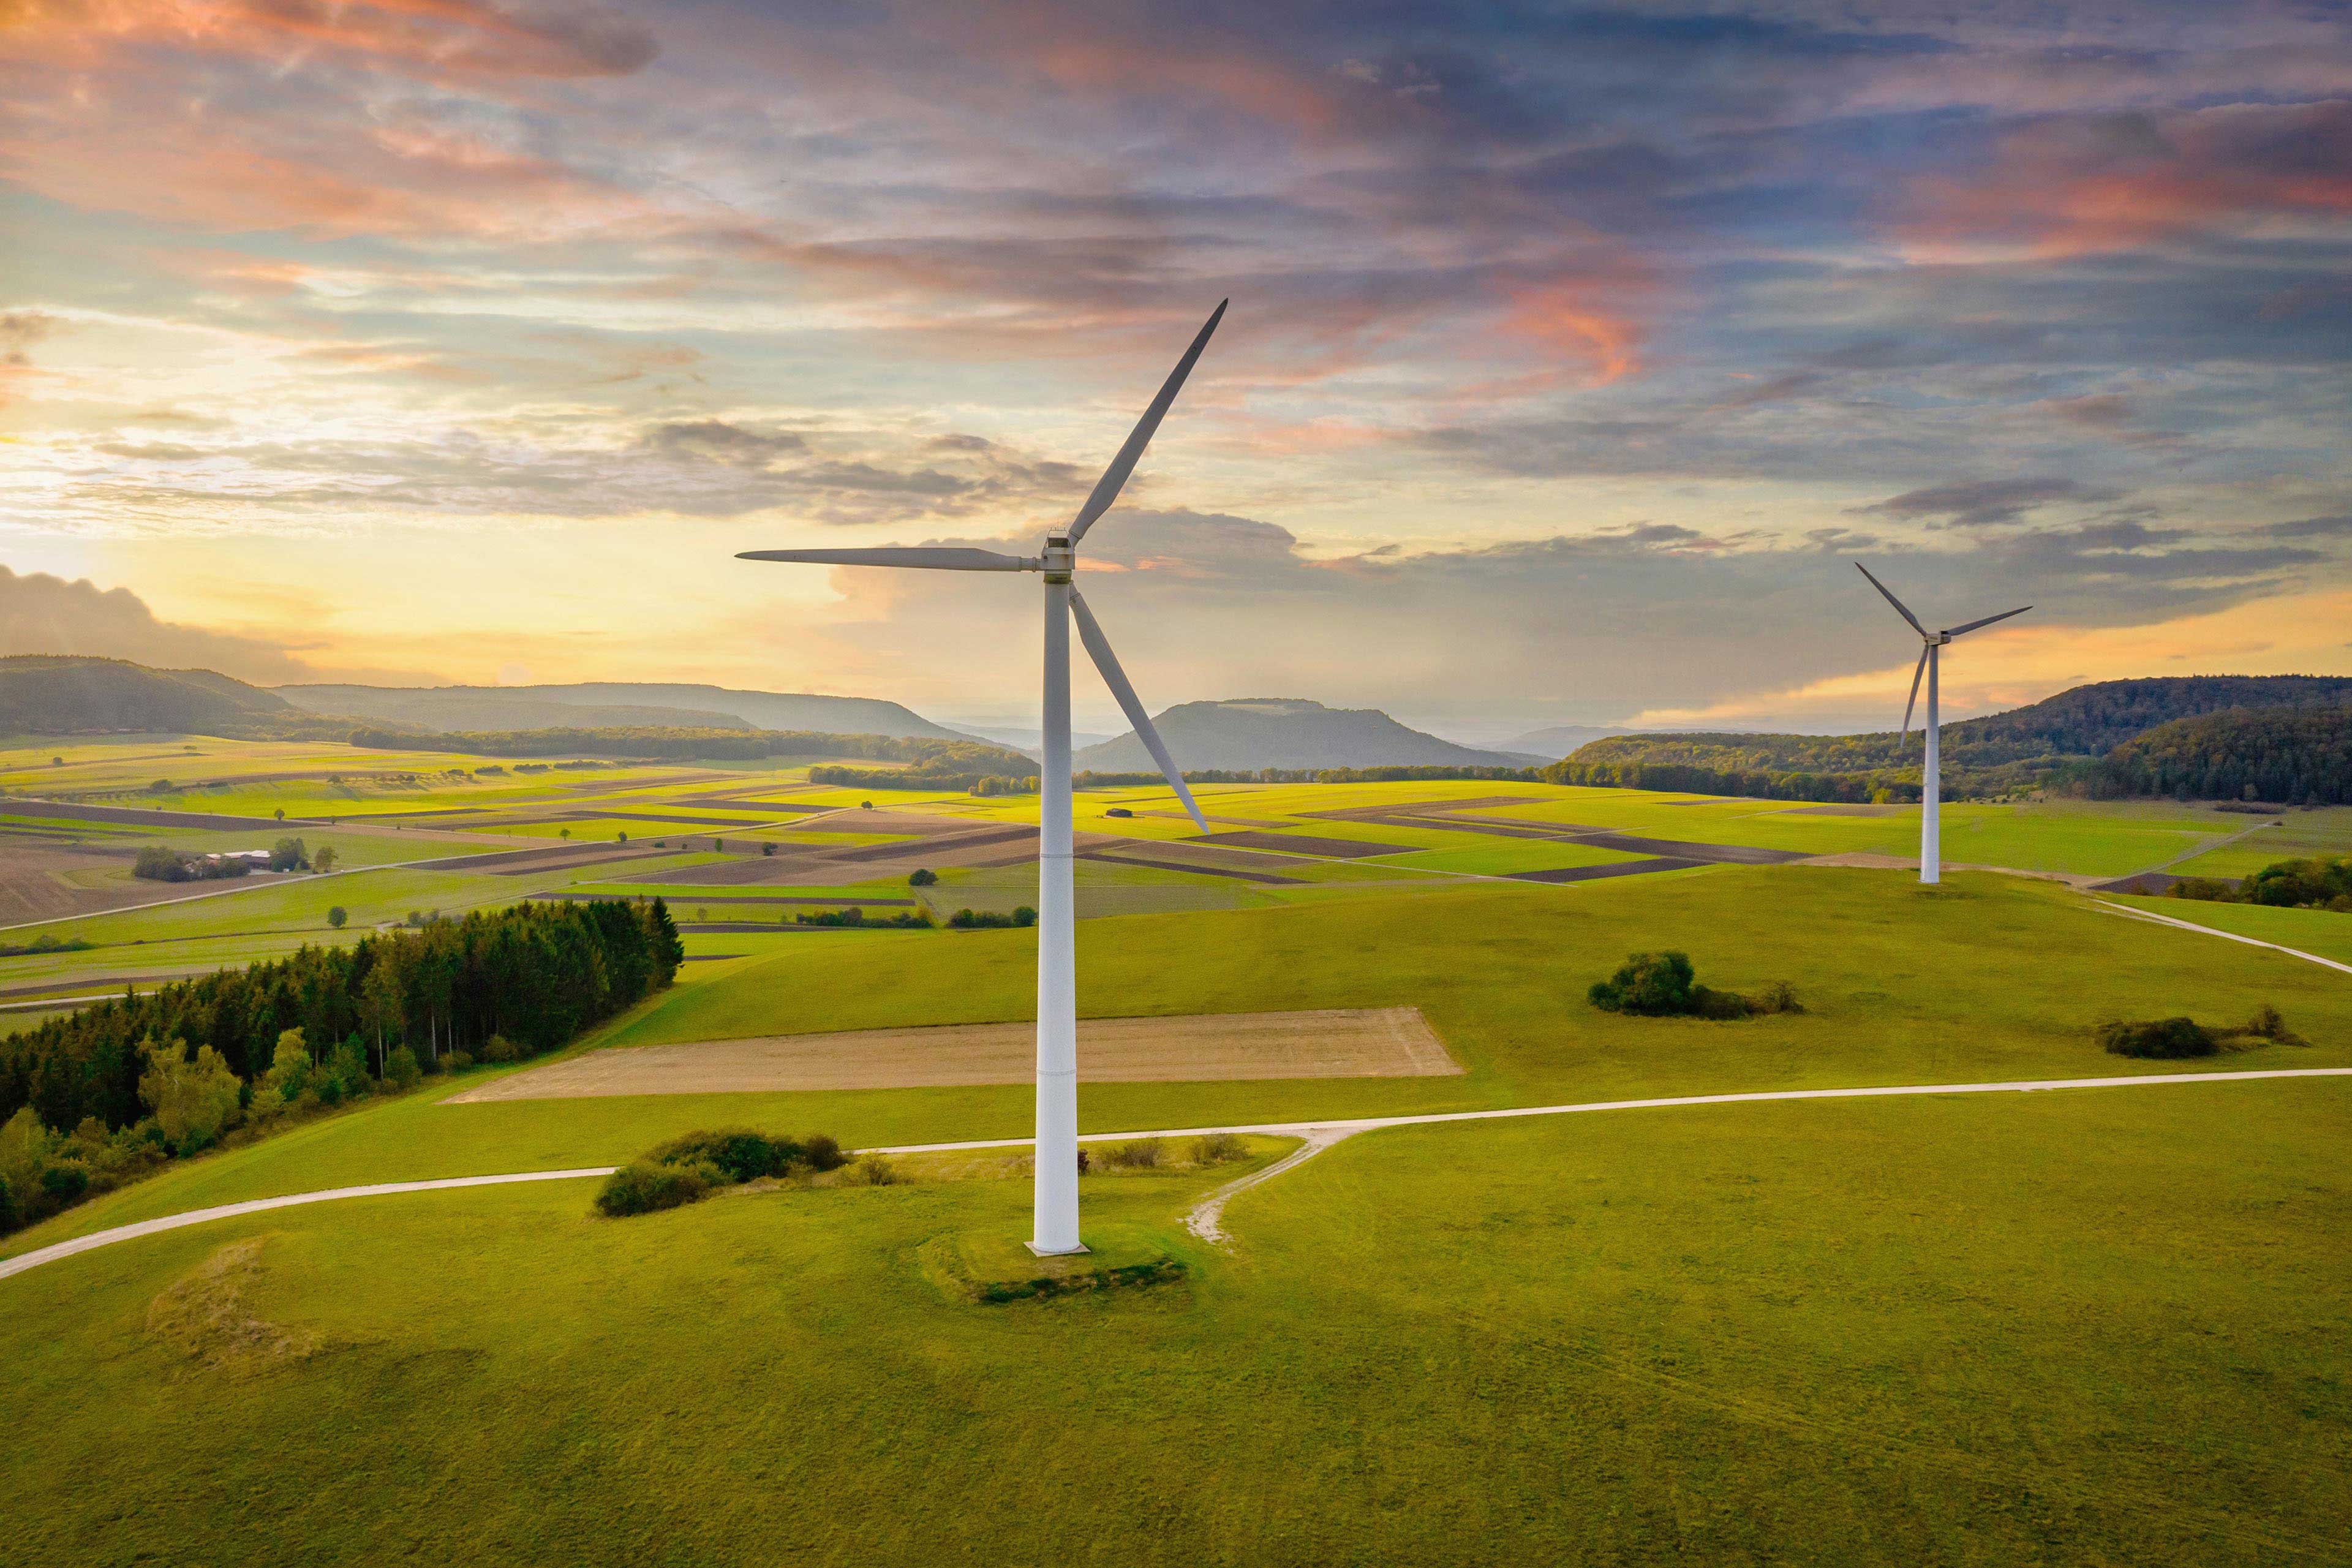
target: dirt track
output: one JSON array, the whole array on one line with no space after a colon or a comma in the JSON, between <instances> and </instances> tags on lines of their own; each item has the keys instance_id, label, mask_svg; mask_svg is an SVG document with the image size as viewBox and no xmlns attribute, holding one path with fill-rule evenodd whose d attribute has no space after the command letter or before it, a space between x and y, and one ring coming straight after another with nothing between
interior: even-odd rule
<instances>
[{"instance_id":1,"label":"dirt track","mask_svg":"<svg viewBox=\"0 0 2352 1568\"><path fill-rule=\"evenodd\" d=\"M1026 1022L782 1037L604 1050L509 1077L452 1099L448 1103L635 1095L1009 1084L1029 1082L1034 1072L1034 1026ZM1415 1007L1079 1021L1079 1072L1088 1081L1174 1081L1456 1075L1463 1071Z\"/></svg>"}]
</instances>

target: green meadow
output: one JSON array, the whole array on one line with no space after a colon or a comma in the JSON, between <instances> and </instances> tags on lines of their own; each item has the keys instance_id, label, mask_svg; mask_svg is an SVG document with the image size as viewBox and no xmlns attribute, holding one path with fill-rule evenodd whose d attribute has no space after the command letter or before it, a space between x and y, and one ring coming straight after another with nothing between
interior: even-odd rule
<instances>
[{"instance_id":1,"label":"green meadow","mask_svg":"<svg viewBox=\"0 0 2352 1568\"><path fill-rule=\"evenodd\" d=\"M1025 1183L948 1179L731 1197L626 1222L590 1218L586 1182L382 1198L249 1216L106 1250L2 1284L0 1420L41 1436L2 1458L16 1562L1019 1563L1084 1557L1154 1564L1392 1562L2333 1563L2352 1553L2352 1400L2344 1379L2352 1304L2339 1244L2352 1205L2343 1164L2312 1160L2352 1133L2352 1085L2307 1080L1931 1100L1696 1108L1363 1134L1234 1202L1226 1252L1185 1235L1178 1216L1224 1170L1087 1178L1084 1203L1115 1258L1159 1256L1181 1268L1155 1285L999 1305L971 1298L960 1260L999 1257L1024 1222Z\"/></svg>"},{"instance_id":2,"label":"green meadow","mask_svg":"<svg viewBox=\"0 0 2352 1568\"><path fill-rule=\"evenodd\" d=\"M1358 1135L1233 1200L1221 1248L1182 1227L1190 1205L1285 1147L1259 1138L1242 1163L1086 1176L1090 1267L1144 1266L1142 1284L995 1303L978 1286L1024 1279L1027 1188L1009 1154L902 1158L898 1185L779 1186L622 1222L592 1218L585 1180L379 1197L253 1215L124 1242L0 1280L0 1429L42 1435L0 1450L1 1562L933 1563L2322 1563L2352 1560L2352 1281L2340 1241L2352 1215L2352 1080L2315 1078L1990 1095L1687 1107L1389 1129ZM1782 1089L2352 1066L2352 978L2217 931L2352 962L2351 916L2161 900L2116 900L2212 930L2134 922L2052 879L1960 870L1934 889L1893 868L1723 865L1553 886L1512 872L1639 860L1573 833L1829 853L1910 854L1916 811L1465 782L1202 787L1213 827L1396 846L1365 859L1240 854L1172 869L1195 830L1164 789L1081 792L1079 821L1169 865L1079 862L1082 1016L1418 1006L1465 1070L1460 1077L1085 1084L1080 1124L1097 1134ZM892 808L986 826L1034 821L1035 798L808 789L804 769L646 767L392 780L435 760L399 753L372 783L343 758L352 812L480 807L478 833L379 832L373 846L518 847L562 831L670 842L673 854L517 876L383 867L48 926L100 946L0 960L0 984L65 985L245 962L383 921L559 891L664 895L689 928L678 983L570 1050L1031 1017L1035 946L1030 931L787 931L785 896L851 902L916 896L898 874L814 886L675 881L725 859L708 842L887 843ZM351 1184L615 1164L696 1127L830 1131L855 1147L1026 1136L1028 1085L447 1103L517 1068L480 1068L187 1162L0 1240L0 1256L196 1207ZM2198 806L2053 803L1948 807L1947 859L2089 878L2344 847L2352 814L2298 813L2270 829ZM1684 950L1706 984L1751 994L1785 981L1804 1010L1725 1022L1612 1016L1584 997L1630 951ZM2232 1026L2270 1005L2305 1041L2174 1063L2103 1054L2096 1023L2179 1014ZM200 801L323 798L333 749L203 743ZM172 775L173 737L58 752L91 794ZM1034 897L1029 866L959 866L947 855L929 905L1005 910ZM739 815L709 795L847 808L801 829L659 825L635 814ZM1565 835L1538 839L1318 814L1428 805ZM47 760L6 754L8 788Z\"/></svg>"}]
</instances>

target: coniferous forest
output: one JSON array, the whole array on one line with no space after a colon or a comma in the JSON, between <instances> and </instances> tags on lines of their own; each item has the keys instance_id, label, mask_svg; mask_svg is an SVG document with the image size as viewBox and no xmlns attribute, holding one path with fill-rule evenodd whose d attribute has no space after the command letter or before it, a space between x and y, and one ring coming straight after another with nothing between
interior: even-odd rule
<instances>
[{"instance_id":1,"label":"coniferous forest","mask_svg":"<svg viewBox=\"0 0 2352 1568\"><path fill-rule=\"evenodd\" d=\"M368 937L350 947L321 947L109 1000L0 1041L0 1166L26 1166L35 1191L0 1192L0 1231L81 1195L91 1167L195 1152L230 1129L413 1081L422 1073L475 1059L509 1059L554 1048L672 982L684 952L676 927L661 900L528 904Z\"/></svg>"}]
</instances>

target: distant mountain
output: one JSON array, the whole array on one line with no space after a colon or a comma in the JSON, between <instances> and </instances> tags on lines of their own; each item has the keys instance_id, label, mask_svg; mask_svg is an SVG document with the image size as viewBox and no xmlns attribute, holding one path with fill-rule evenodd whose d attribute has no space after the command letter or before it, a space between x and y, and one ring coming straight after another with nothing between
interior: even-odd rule
<instances>
[{"instance_id":1,"label":"distant mountain","mask_svg":"<svg viewBox=\"0 0 2352 1568\"><path fill-rule=\"evenodd\" d=\"M1337 710L1299 699L1251 699L1181 704L1154 716L1154 722L1181 767L1190 771L1410 765L1519 767L1522 759L1462 746L1406 727L1378 710ZM1132 732L1076 752L1073 765L1081 772L1120 773L1152 771L1156 764Z\"/></svg>"},{"instance_id":2,"label":"distant mountain","mask_svg":"<svg viewBox=\"0 0 2352 1568\"><path fill-rule=\"evenodd\" d=\"M2263 710L2344 701L2352 696L2352 677L2196 676L2105 682L2078 687L2024 708L1941 726L1941 745L1947 794L1960 795L2035 787L2062 775L2080 781L2092 763L2135 737L2177 721L2238 709ZM1895 798L1916 798L1921 745L1916 731L1906 742L1895 731L1843 736L1705 732L1623 734L1590 742L1553 770L1563 782L1745 794L1808 799L1864 799L1883 787Z\"/></svg>"},{"instance_id":3,"label":"distant mountain","mask_svg":"<svg viewBox=\"0 0 2352 1568\"><path fill-rule=\"evenodd\" d=\"M1496 749L1507 752L1537 754L1548 762L1571 755L1580 747L1593 741L1630 733L1622 728L1579 725L1559 725L1527 732L1501 743Z\"/></svg>"},{"instance_id":4,"label":"distant mountain","mask_svg":"<svg viewBox=\"0 0 2352 1568\"><path fill-rule=\"evenodd\" d=\"M1042 742L1042 732L1036 729L987 728L967 725L949 726L957 733L992 744L1007 747L1034 758ZM1073 730L1072 737L1073 751L1099 744L1116 738L1109 734Z\"/></svg>"},{"instance_id":5,"label":"distant mountain","mask_svg":"<svg viewBox=\"0 0 2352 1568\"><path fill-rule=\"evenodd\" d=\"M924 719L898 704L877 700L740 690L699 684L599 682L507 687L462 686L415 689L344 685L299 685L276 688L278 696L307 710L362 718L374 721L449 731L615 727L739 728L947 739L968 738Z\"/></svg>"},{"instance_id":6,"label":"distant mountain","mask_svg":"<svg viewBox=\"0 0 2352 1568\"><path fill-rule=\"evenodd\" d=\"M0 733L55 735L129 731L242 735L267 731L297 714L274 694L207 669L154 669L127 661L91 657L25 655L0 658Z\"/></svg>"}]
</instances>

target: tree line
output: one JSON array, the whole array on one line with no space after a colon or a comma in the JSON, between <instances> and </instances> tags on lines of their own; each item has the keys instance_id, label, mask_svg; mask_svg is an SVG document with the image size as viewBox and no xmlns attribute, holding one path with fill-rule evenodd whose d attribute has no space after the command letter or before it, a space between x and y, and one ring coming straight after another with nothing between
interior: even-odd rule
<instances>
[{"instance_id":1,"label":"tree line","mask_svg":"<svg viewBox=\"0 0 2352 1568\"><path fill-rule=\"evenodd\" d=\"M1015 752L979 742L936 737L906 737L795 731L648 727L572 727L501 731L426 731L364 727L350 731L350 744L367 749L451 752L470 754L527 757L564 756L591 752L628 758L751 760L779 756L824 756L940 764L999 772L1035 771L1036 764Z\"/></svg>"},{"instance_id":2,"label":"tree line","mask_svg":"<svg viewBox=\"0 0 2352 1568\"><path fill-rule=\"evenodd\" d=\"M642 902L530 903L367 938L350 947L303 948L292 955L110 999L0 1041L0 1121L28 1106L49 1129L73 1129L90 1117L110 1130L136 1127L149 1112L141 1097L144 1042L165 1042L177 1058L210 1050L246 1096L272 1066L280 1036L297 1029L310 1042L357 1044L373 1076L381 1079L398 1050L433 1066L455 1050L480 1056L495 1036L524 1055L554 1047L672 981L684 952L666 905Z\"/></svg>"}]
</instances>

